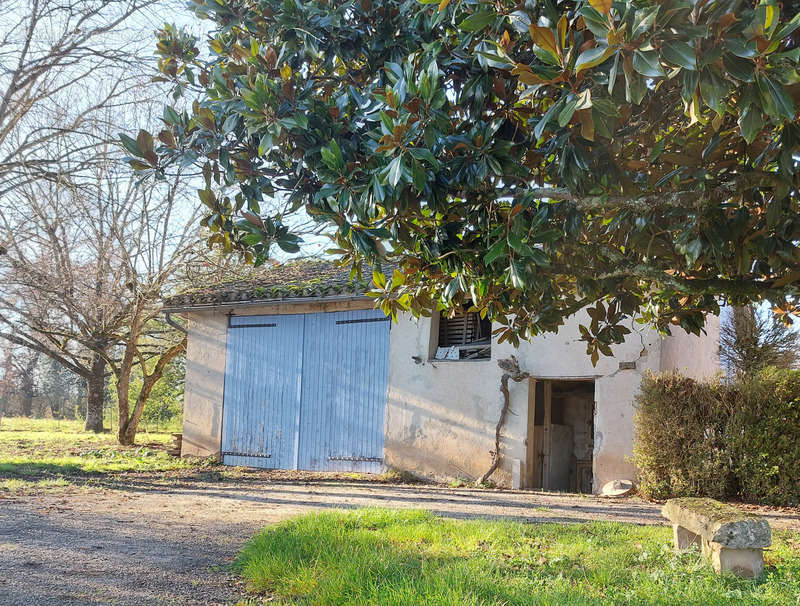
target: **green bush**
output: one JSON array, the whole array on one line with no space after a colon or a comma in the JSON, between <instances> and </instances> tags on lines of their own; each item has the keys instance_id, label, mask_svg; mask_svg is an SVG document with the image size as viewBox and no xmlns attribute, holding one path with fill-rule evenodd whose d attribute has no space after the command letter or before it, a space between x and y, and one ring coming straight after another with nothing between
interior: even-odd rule
<instances>
[{"instance_id":1,"label":"green bush","mask_svg":"<svg viewBox=\"0 0 800 606\"><path fill-rule=\"evenodd\" d=\"M768 369L737 383L701 382L673 373L648 374L643 379L635 416L634 461L640 471L640 490L647 497L661 499L682 496L707 496L718 499L733 498L772 504L797 504L800 499L800 371Z\"/></svg>"},{"instance_id":2,"label":"green bush","mask_svg":"<svg viewBox=\"0 0 800 606\"><path fill-rule=\"evenodd\" d=\"M658 375L648 374L643 378L635 416L636 437L634 447L634 460L640 471L640 488L648 497L662 499L677 496L691 496L701 494L715 498L724 498L730 494L732 478L724 441L726 411L719 401L717 385L699 382L674 373L665 373Z\"/></svg>"},{"instance_id":3,"label":"green bush","mask_svg":"<svg viewBox=\"0 0 800 606\"><path fill-rule=\"evenodd\" d=\"M735 386L731 404L728 437L734 472L738 480L740 495L744 500L779 505L796 505L800 500L800 371L767 369Z\"/></svg>"}]
</instances>

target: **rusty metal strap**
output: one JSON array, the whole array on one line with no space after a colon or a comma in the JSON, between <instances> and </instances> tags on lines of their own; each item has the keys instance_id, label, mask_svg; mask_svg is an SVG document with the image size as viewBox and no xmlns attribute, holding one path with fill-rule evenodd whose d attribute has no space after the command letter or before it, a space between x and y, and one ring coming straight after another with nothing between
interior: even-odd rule
<instances>
[{"instance_id":1,"label":"rusty metal strap","mask_svg":"<svg viewBox=\"0 0 800 606\"><path fill-rule=\"evenodd\" d=\"M328 457L328 461L342 461L365 462L381 462L384 460L380 457L369 457L347 456L334 456L332 455Z\"/></svg>"},{"instance_id":2,"label":"rusty metal strap","mask_svg":"<svg viewBox=\"0 0 800 606\"><path fill-rule=\"evenodd\" d=\"M390 317L385 317L381 318L372 318L362 319L340 320L336 321L336 325L347 324L363 323L380 322L386 322L390 321Z\"/></svg>"},{"instance_id":3,"label":"rusty metal strap","mask_svg":"<svg viewBox=\"0 0 800 606\"><path fill-rule=\"evenodd\" d=\"M236 456L243 457L264 458L271 458L271 454L264 454L248 453L228 451L223 451L220 453L224 456Z\"/></svg>"}]
</instances>

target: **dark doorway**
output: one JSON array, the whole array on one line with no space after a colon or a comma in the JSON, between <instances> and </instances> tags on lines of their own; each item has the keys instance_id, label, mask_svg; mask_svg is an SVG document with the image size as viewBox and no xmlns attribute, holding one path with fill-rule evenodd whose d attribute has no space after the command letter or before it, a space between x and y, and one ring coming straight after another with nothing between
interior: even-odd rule
<instances>
[{"instance_id":1,"label":"dark doorway","mask_svg":"<svg viewBox=\"0 0 800 606\"><path fill-rule=\"evenodd\" d=\"M592 493L592 456L594 445L594 380L556 380L539 379L530 381L526 458L526 487L558 491Z\"/></svg>"}]
</instances>

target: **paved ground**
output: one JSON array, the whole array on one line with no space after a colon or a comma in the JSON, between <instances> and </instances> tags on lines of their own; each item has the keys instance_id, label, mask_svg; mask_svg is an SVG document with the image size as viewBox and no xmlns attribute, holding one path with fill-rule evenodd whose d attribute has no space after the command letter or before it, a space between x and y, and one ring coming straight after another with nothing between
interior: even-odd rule
<instances>
[{"instance_id":1,"label":"paved ground","mask_svg":"<svg viewBox=\"0 0 800 606\"><path fill-rule=\"evenodd\" d=\"M166 605L233 604L245 594L225 569L242 544L261 526L299 513L326 508L353 508L369 506L428 509L447 517L469 517L482 516L533 521L580 522L601 519L660 524L659 507L633 498L619 501L541 493L458 489L345 481L285 481L260 478L215 482L194 478L174 480L167 484L156 479L138 476L114 489L77 489L63 493L0 500L0 605L69 606L103 604L137 605ZM800 528L800 516L795 511L770 512L772 526Z\"/></svg>"}]
</instances>

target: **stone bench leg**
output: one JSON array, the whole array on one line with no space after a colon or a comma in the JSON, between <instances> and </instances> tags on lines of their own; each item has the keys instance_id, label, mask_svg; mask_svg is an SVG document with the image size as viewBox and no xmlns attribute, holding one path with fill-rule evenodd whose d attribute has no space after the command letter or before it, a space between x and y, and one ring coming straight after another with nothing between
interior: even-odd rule
<instances>
[{"instance_id":1,"label":"stone bench leg","mask_svg":"<svg viewBox=\"0 0 800 606\"><path fill-rule=\"evenodd\" d=\"M757 578L761 576L764 568L763 559L763 548L742 548L736 549L725 547L717 543L710 542L704 539L702 543L702 548L703 555L711 560L712 566L717 573L728 572L744 578Z\"/></svg>"},{"instance_id":2,"label":"stone bench leg","mask_svg":"<svg viewBox=\"0 0 800 606\"><path fill-rule=\"evenodd\" d=\"M693 533L685 528L673 523L673 528L674 546L676 551L686 551L692 544L699 546L701 545L701 541L699 535Z\"/></svg>"}]
</instances>

